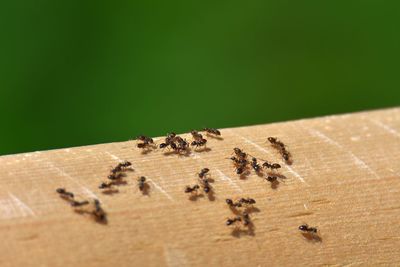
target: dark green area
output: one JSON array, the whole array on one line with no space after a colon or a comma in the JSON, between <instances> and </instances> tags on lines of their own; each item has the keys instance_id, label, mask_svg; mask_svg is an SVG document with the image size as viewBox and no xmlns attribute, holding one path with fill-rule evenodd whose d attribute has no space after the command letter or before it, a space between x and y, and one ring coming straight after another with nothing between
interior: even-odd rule
<instances>
[{"instance_id":1,"label":"dark green area","mask_svg":"<svg viewBox=\"0 0 400 267\"><path fill-rule=\"evenodd\" d=\"M170 131L182 132L201 127L225 127L246 125L395 106L400 104L400 78L398 66L400 61L400 1L144 1L78 1L22 0L2 2L0 8L0 154L23 152L131 139L141 133L153 136L163 135Z\"/></svg>"}]
</instances>

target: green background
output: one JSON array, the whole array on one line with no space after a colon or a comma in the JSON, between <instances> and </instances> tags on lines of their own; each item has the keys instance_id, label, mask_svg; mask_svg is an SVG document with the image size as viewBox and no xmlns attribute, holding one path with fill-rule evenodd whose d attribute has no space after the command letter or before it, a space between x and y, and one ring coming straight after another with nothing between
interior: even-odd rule
<instances>
[{"instance_id":1,"label":"green background","mask_svg":"<svg viewBox=\"0 0 400 267\"><path fill-rule=\"evenodd\" d=\"M22 0L18 1L3 1L0 5L0 154L6 154L131 139L141 133L153 136L163 135L171 131L182 132L201 127L225 127L246 125L395 106L400 104L399 76L400 48L400 1L146 1L86 1Z\"/></svg>"}]
</instances>

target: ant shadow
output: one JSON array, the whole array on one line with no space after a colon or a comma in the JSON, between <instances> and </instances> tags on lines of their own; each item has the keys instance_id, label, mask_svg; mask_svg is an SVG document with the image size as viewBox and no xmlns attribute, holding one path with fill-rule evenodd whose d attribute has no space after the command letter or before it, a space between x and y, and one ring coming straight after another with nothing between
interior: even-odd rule
<instances>
[{"instance_id":1,"label":"ant shadow","mask_svg":"<svg viewBox=\"0 0 400 267\"><path fill-rule=\"evenodd\" d=\"M270 172L268 172L267 175L278 178L276 180L270 181L266 178L265 178L270 184L271 188L275 190L278 189L279 185L280 185L281 181L277 180L279 179L283 181L288 178L286 176L280 173Z\"/></svg>"},{"instance_id":2,"label":"ant shadow","mask_svg":"<svg viewBox=\"0 0 400 267\"><path fill-rule=\"evenodd\" d=\"M193 149L193 151L199 153L208 152L212 150L212 149L208 147L203 147L205 148L197 149Z\"/></svg>"},{"instance_id":3,"label":"ant shadow","mask_svg":"<svg viewBox=\"0 0 400 267\"><path fill-rule=\"evenodd\" d=\"M103 225L107 225L108 223L108 219L106 215L104 215L100 217L95 217L94 219L96 223Z\"/></svg>"},{"instance_id":4,"label":"ant shadow","mask_svg":"<svg viewBox=\"0 0 400 267\"><path fill-rule=\"evenodd\" d=\"M150 187L146 182L143 186L143 189L141 191L143 195L150 196Z\"/></svg>"},{"instance_id":5,"label":"ant shadow","mask_svg":"<svg viewBox=\"0 0 400 267\"><path fill-rule=\"evenodd\" d=\"M292 158L287 159L289 160L285 160L285 163L288 165L292 165L293 163L293 162Z\"/></svg>"},{"instance_id":6,"label":"ant shadow","mask_svg":"<svg viewBox=\"0 0 400 267\"><path fill-rule=\"evenodd\" d=\"M260 208L259 210L258 208L253 206L249 207L244 208L246 209L241 210L238 208L233 206L229 206L229 207L233 214L238 215L242 215L244 213L249 213L247 214L256 213L260 212Z\"/></svg>"},{"instance_id":7,"label":"ant shadow","mask_svg":"<svg viewBox=\"0 0 400 267\"><path fill-rule=\"evenodd\" d=\"M117 189L109 189L102 191L102 194L109 195L113 195L119 193L119 190Z\"/></svg>"},{"instance_id":8,"label":"ant shadow","mask_svg":"<svg viewBox=\"0 0 400 267\"><path fill-rule=\"evenodd\" d=\"M255 172L258 177L263 177L264 175L265 174L261 171L256 172L258 171Z\"/></svg>"},{"instance_id":9,"label":"ant shadow","mask_svg":"<svg viewBox=\"0 0 400 267\"><path fill-rule=\"evenodd\" d=\"M322 242L322 238L318 235L313 233L301 233L305 239L308 239L306 240L310 242L317 243Z\"/></svg>"},{"instance_id":10,"label":"ant shadow","mask_svg":"<svg viewBox=\"0 0 400 267\"><path fill-rule=\"evenodd\" d=\"M163 153L164 156L176 155L180 156L189 157L191 153L191 150L187 149L189 150L185 150L184 152L178 151L168 151Z\"/></svg>"},{"instance_id":11,"label":"ant shadow","mask_svg":"<svg viewBox=\"0 0 400 267\"><path fill-rule=\"evenodd\" d=\"M75 213L82 215L87 215L92 216L95 222L102 225L107 225L108 223L108 219L106 215L107 214L104 214L101 216L100 217L96 216L95 215L93 211L84 210L80 209L74 209Z\"/></svg>"},{"instance_id":12,"label":"ant shadow","mask_svg":"<svg viewBox=\"0 0 400 267\"><path fill-rule=\"evenodd\" d=\"M204 195L202 194L192 194L189 198L190 201L196 201L200 198L204 198Z\"/></svg>"},{"instance_id":13,"label":"ant shadow","mask_svg":"<svg viewBox=\"0 0 400 267\"><path fill-rule=\"evenodd\" d=\"M154 151L154 149L145 149L147 150L142 150L141 153L142 155L146 155Z\"/></svg>"},{"instance_id":14,"label":"ant shadow","mask_svg":"<svg viewBox=\"0 0 400 267\"><path fill-rule=\"evenodd\" d=\"M211 190L207 193L207 197L209 201L215 201L215 194L213 190Z\"/></svg>"},{"instance_id":15,"label":"ant shadow","mask_svg":"<svg viewBox=\"0 0 400 267\"><path fill-rule=\"evenodd\" d=\"M245 180L249 177L247 176L250 176L251 172L248 170L245 171L239 175L239 179L244 180Z\"/></svg>"},{"instance_id":16,"label":"ant shadow","mask_svg":"<svg viewBox=\"0 0 400 267\"><path fill-rule=\"evenodd\" d=\"M270 187L274 190L278 189L278 188L280 184L281 183L277 180L270 182Z\"/></svg>"},{"instance_id":17,"label":"ant shadow","mask_svg":"<svg viewBox=\"0 0 400 267\"><path fill-rule=\"evenodd\" d=\"M255 232L254 230L255 228L253 223L252 222L249 222L248 226L247 224L247 229L240 228L236 228L232 230L231 235L236 238L239 238L243 236L255 236Z\"/></svg>"},{"instance_id":18,"label":"ant shadow","mask_svg":"<svg viewBox=\"0 0 400 267\"><path fill-rule=\"evenodd\" d=\"M206 136L211 138L214 139L221 141L225 140L224 139L223 137L219 136L212 135L210 134L206 134Z\"/></svg>"},{"instance_id":19,"label":"ant shadow","mask_svg":"<svg viewBox=\"0 0 400 267\"><path fill-rule=\"evenodd\" d=\"M116 186L123 186L128 184L126 180L114 180L112 184Z\"/></svg>"}]
</instances>

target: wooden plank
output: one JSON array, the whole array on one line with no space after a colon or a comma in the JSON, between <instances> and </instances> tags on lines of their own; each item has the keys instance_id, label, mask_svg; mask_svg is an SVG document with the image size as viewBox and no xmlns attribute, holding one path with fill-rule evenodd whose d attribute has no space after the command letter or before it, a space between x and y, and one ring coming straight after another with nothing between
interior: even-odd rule
<instances>
[{"instance_id":1,"label":"wooden plank","mask_svg":"<svg viewBox=\"0 0 400 267\"><path fill-rule=\"evenodd\" d=\"M400 108L375 111L222 130L223 140L208 138L209 152L194 152L188 156L166 155L159 150L143 155L133 141L13 155L0 157L0 223L1 249L0 266L259 266L291 266L350 265L355 266L400 265ZM239 147L255 157L280 162L283 167L281 173L288 177L273 190L268 182L253 174L244 179L238 177L229 159L234 147ZM233 214L226 205L225 198L254 197L259 212L253 213L254 235L232 235L224 221ZM54 192L57 187L65 187L81 198L98 198L108 214L108 225L95 223L90 217L77 214ZM105 195L97 187L108 175L110 168L123 160L131 161L134 169L126 178L129 184L119 187L119 194ZM196 174L202 167L208 167L214 180L215 201L206 198L190 201L183 191L185 186L196 182ZM276 136L286 143L293 157L293 164L289 166L283 163L279 155L266 141L267 136ZM320 231L321 243L305 239L297 229L302 222L317 227ZM138 189L136 179L142 174L150 179L150 194L144 197Z\"/></svg>"}]
</instances>

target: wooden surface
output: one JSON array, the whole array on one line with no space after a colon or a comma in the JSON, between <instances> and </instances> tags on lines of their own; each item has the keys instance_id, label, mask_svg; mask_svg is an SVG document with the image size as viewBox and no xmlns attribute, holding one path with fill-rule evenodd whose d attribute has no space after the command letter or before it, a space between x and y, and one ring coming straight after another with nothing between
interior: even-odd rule
<instances>
[{"instance_id":1,"label":"wooden surface","mask_svg":"<svg viewBox=\"0 0 400 267\"><path fill-rule=\"evenodd\" d=\"M189 156L165 155L159 150L143 155L133 141L14 155L0 157L0 252L0 266L250 266L374 266L379 265L400 266L400 108L383 110L239 128L222 129L223 140L209 139L208 146L212 151L199 153L193 152ZM288 177L273 190L269 183L253 174L242 180L236 175L229 159L235 146L257 157L282 163L278 154L266 141L267 136L276 136L286 144L293 157L292 166L283 165L281 173ZM225 226L225 220L233 215L225 203L225 197L254 197L259 212L253 213L254 235L231 235L232 228ZM90 217L78 214L54 192L57 187L64 187L83 198L98 198L108 214L108 225L96 224ZM96 187L107 177L110 167L123 160L132 161L134 170L128 173L126 186L120 186L119 194L105 195ZM196 182L196 174L202 167L208 167L214 181L215 201L206 198L190 201L183 191L185 186ZM296 229L303 223L319 227L321 242L308 241ZM138 189L136 179L142 174L150 179L150 196L143 196Z\"/></svg>"}]
</instances>

